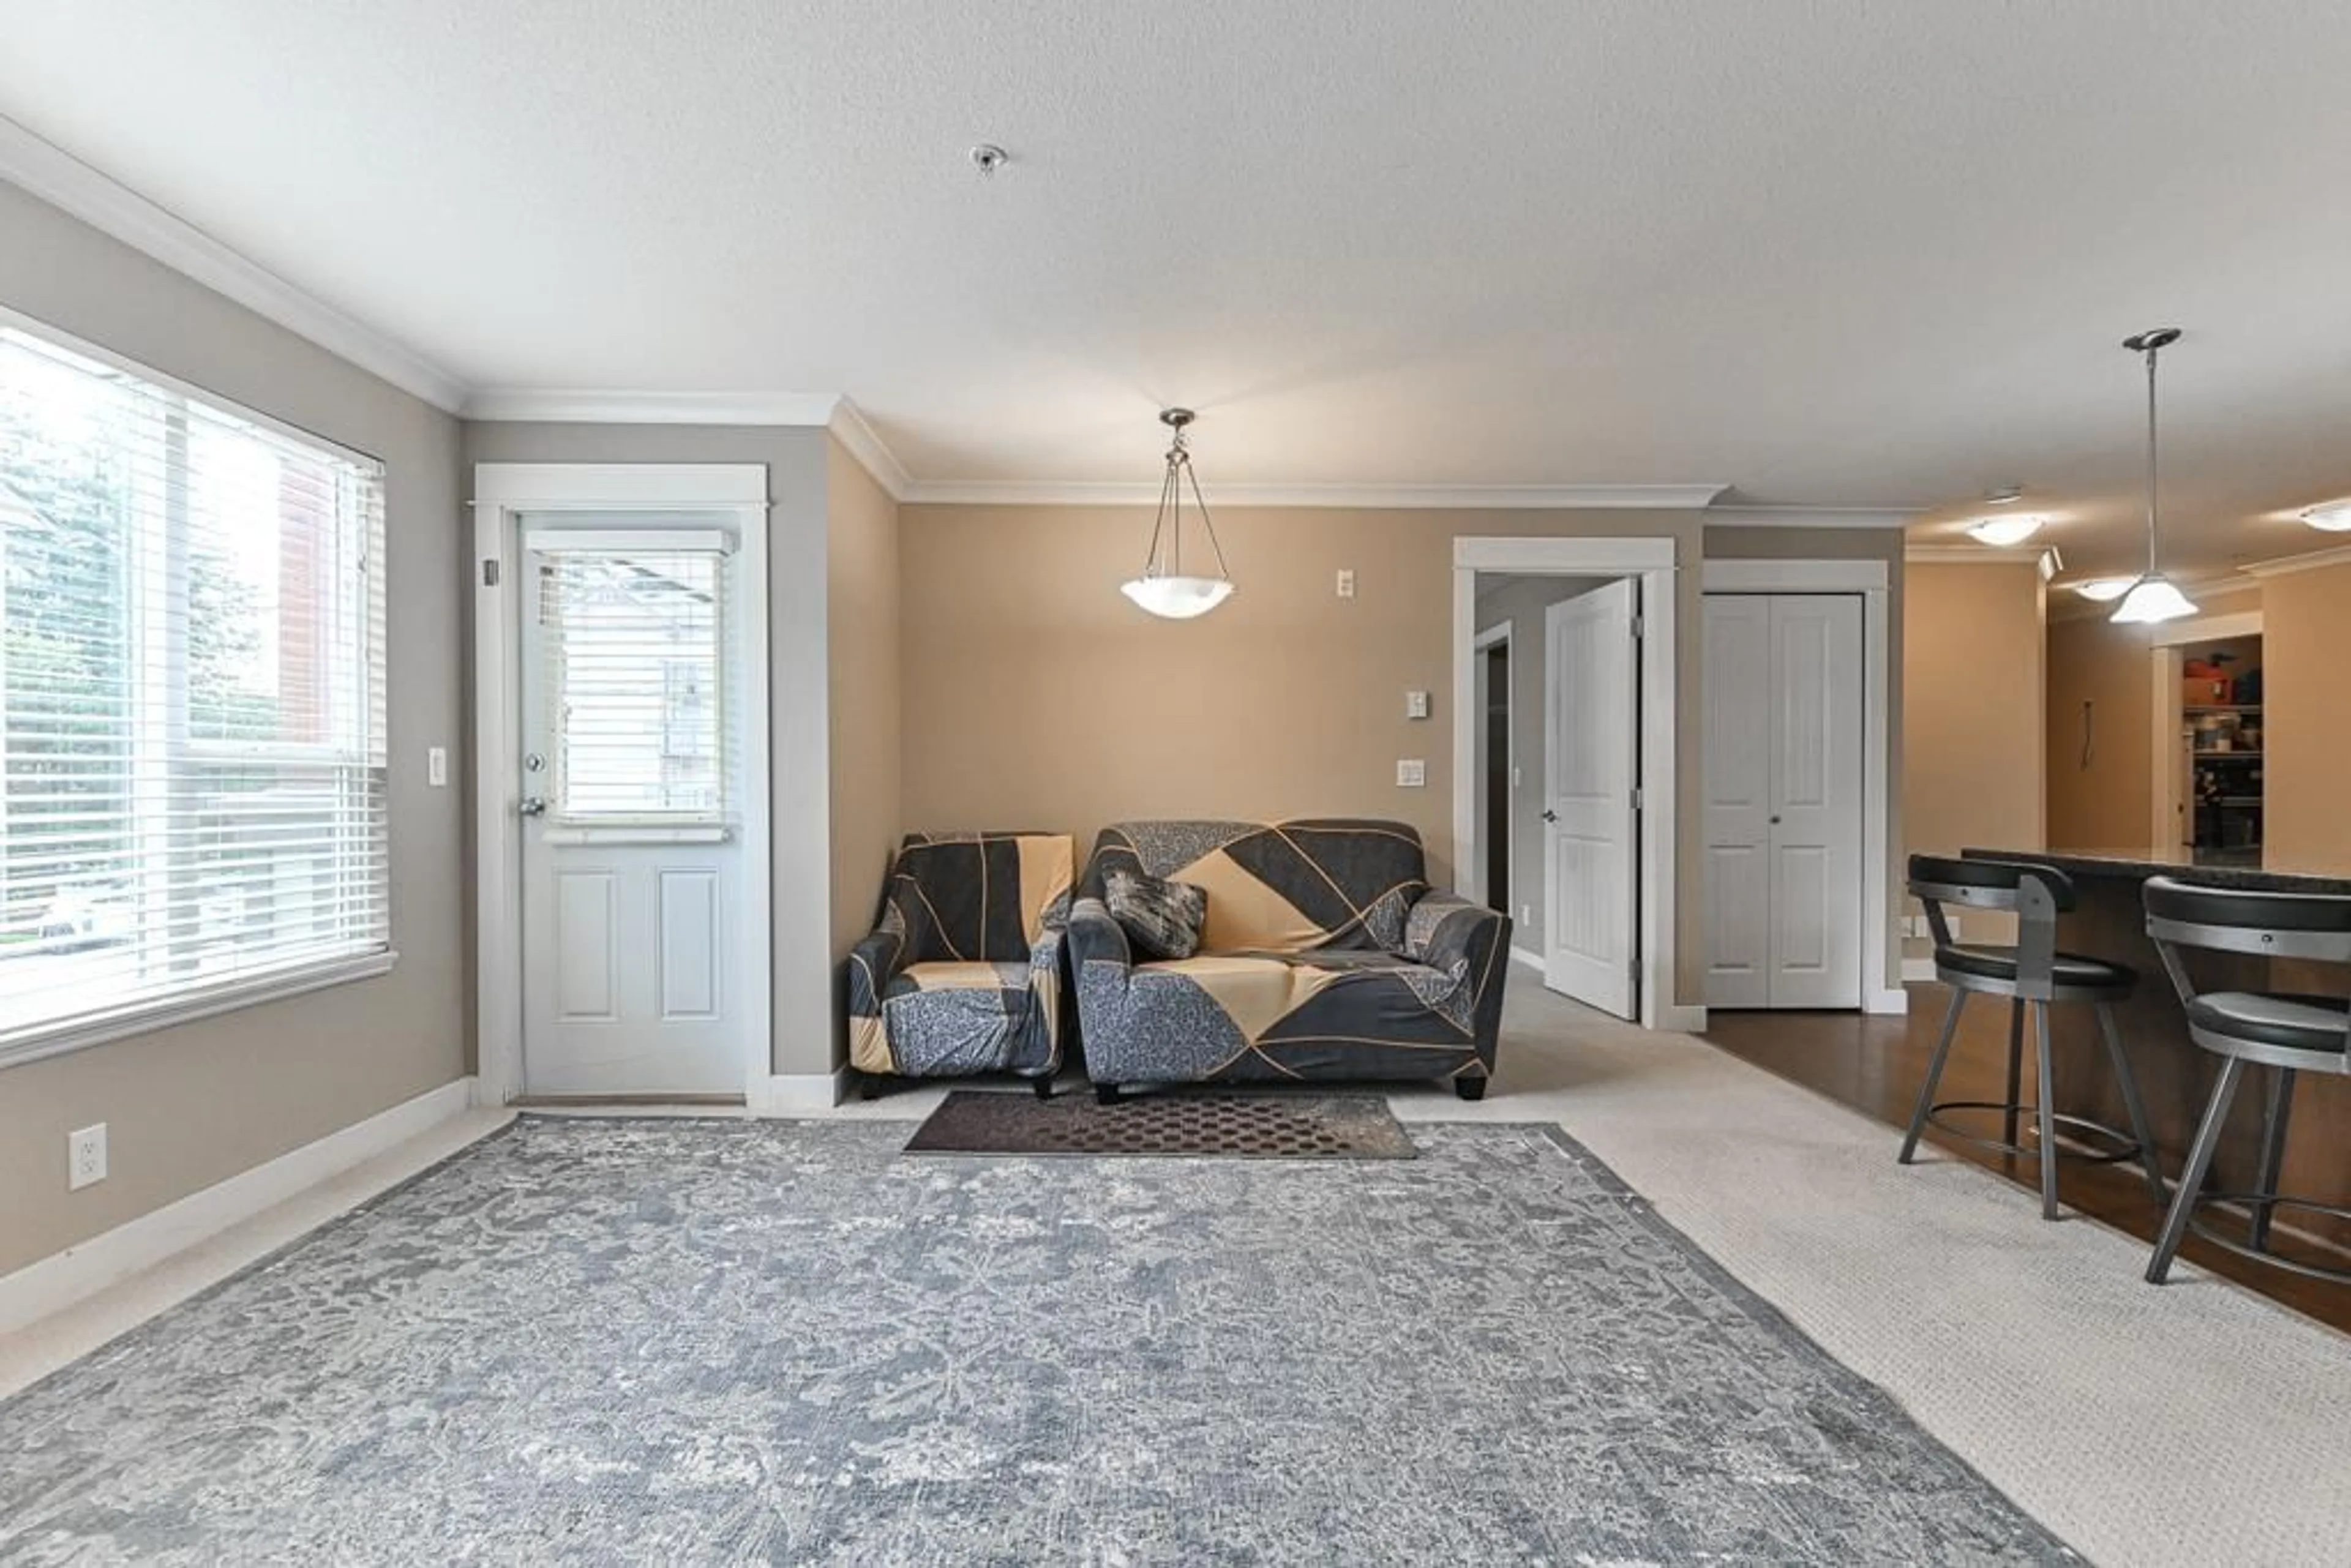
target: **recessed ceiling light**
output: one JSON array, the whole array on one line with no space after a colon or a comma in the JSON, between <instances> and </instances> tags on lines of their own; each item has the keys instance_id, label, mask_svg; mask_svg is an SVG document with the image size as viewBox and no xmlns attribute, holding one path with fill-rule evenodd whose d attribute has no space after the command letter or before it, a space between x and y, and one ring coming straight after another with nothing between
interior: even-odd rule
<instances>
[{"instance_id":1,"label":"recessed ceiling light","mask_svg":"<svg viewBox=\"0 0 2351 1568\"><path fill-rule=\"evenodd\" d=\"M2073 591L2085 599L2097 602L2108 602L2120 598L2130 589L2136 580L2131 578L2105 578L2086 580L2072 585Z\"/></svg>"},{"instance_id":2,"label":"recessed ceiling light","mask_svg":"<svg viewBox=\"0 0 2351 1568\"><path fill-rule=\"evenodd\" d=\"M1980 543L1996 548L2007 548L2021 544L2041 529L2046 520L2039 515L2025 514L1981 518L1968 527L1967 533Z\"/></svg>"},{"instance_id":3,"label":"recessed ceiling light","mask_svg":"<svg viewBox=\"0 0 2351 1568\"><path fill-rule=\"evenodd\" d=\"M2308 508L2301 514L2303 520L2312 528L2329 532L2351 531L2351 500L2343 500Z\"/></svg>"}]
</instances>

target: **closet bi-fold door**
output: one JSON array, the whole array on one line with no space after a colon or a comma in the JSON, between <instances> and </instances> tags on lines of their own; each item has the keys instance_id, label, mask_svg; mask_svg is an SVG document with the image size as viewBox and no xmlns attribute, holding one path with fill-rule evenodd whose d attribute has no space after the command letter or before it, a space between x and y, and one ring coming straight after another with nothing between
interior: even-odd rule
<instances>
[{"instance_id":1,"label":"closet bi-fold door","mask_svg":"<svg viewBox=\"0 0 2351 1568\"><path fill-rule=\"evenodd\" d=\"M1706 859L1708 887L1708 1001L1727 1008L1842 1009L1861 1004L1862 611L1855 595L1709 595L1706 604Z\"/></svg>"}]
</instances>

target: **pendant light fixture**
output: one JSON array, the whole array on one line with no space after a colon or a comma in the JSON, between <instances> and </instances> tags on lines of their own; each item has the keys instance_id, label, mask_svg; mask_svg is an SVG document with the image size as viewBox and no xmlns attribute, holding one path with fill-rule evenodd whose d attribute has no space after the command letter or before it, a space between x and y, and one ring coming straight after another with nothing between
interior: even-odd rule
<instances>
[{"instance_id":1,"label":"pendant light fixture","mask_svg":"<svg viewBox=\"0 0 2351 1568\"><path fill-rule=\"evenodd\" d=\"M1172 408L1162 411L1160 420L1173 431L1150 548L1142 574L1122 585L1122 592L1144 612L1166 619L1189 619L1209 612L1235 591L1190 460L1186 428L1196 417L1190 409ZM1186 575L1181 557L1183 493L1186 483L1217 562L1217 576Z\"/></svg>"},{"instance_id":2,"label":"pendant light fixture","mask_svg":"<svg viewBox=\"0 0 2351 1568\"><path fill-rule=\"evenodd\" d=\"M2157 396L2158 359L2160 350L2177 341L2182 333L2176 327L2150 329L2125 340L2123 347L2144 357L2147 387L2147 570L2132 583L2111 615L2113 622L2129 624L2159 622L2197 614L2197 607L2158 567L2158 499Z\"/></svg>"}]
</instances>

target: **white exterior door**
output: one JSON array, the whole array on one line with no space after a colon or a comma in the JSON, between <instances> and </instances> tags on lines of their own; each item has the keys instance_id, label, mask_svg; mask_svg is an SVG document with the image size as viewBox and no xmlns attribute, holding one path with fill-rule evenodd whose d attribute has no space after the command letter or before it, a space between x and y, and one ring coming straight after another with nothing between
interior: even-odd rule
<instances>
[{"instance_id":1,"label":"white exterior door","mask_svg":"<svg viewBox=\"0 0 2351 1568\"><path fill-rule=\"evenodd\" d=\"M1849 1009L1862 1005L1863 657L1861 601L1855 595L1708 595L1705 606L1705 809L1708 1005L1733 1008Z\"/></svg>"},{"instance_id":2,"label":"white exterior door","mask_svg":"<svg viewBox=\"0 0 2351 1568\"><path fill-rule=\"evenodd\" d=\"M728 534L710 528L596 528L569 514L556 528L523 518L520 669L522 840L523 1088L530 1095L742 1094L747 1089L745 986L758 977L730 973L731 938L743 915L739 805L747 780L735 736L740 671Z\"/></svg>"},{"instance_id":3,"label":"white exterior door","mask_svg":"<svg viewBox=\"0 0 2351 1568\"><path fill-rule=\"evenodd\" d=\"M1546 874L1546 986L1621 1019L1635 1016L1637 940L1637 583L1628 578L1546 608L1546 703L1544 842Z\"/></svg>"}]
</instances>

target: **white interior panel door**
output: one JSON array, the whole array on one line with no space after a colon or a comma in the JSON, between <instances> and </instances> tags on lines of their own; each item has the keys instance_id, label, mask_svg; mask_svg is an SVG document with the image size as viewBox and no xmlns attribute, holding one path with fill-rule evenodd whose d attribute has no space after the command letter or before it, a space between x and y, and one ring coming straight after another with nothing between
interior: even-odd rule
<instances>
[{"instance_id":1,"label":"white interior panel door","mask_svg":"<svg viewBox=\"0 0 2351 1568\"><path fill-rule=\"evenodd\" d=\"M1545 654L1547 705L1544 829L1547 878L1545 982L1548 987L1622 1019L1635 1015L1634 958L1637 950L1636 811L1634 792L1637 781L1636 642L1637 583L1625 579L1547 608Z\"/></svg>"},{"instance_id":2,"label":"white interior panel door","mask_svg":"<svg viewBox=\"0 0 2351 1568\"><path fill-rule=\"evenodd\" d=\"M643 528L604 533L574 525L535 532L525 523L522 675L524 1090L532 1095L742 1094L747 1084L743 977L728 974L726 955L738 916L740 835L732 807L744 785L728 702L738 677L725 545L705 530L682 548Z\"/></svg>"},{"instance_id":3,"label":"white interior panel door","mask_svg":"<svg viewBox=\"0 0 2351 1568\"><path fill-rule=\"evenodd\" d=\"M1706 1000L1710 1007L1761 1008L1770 1006L1771 873L1771 599L1750 595L1708 595L1704 604L1704 812L1707 957Z\"/></svg>"},{"instance_id":4,"label":"white interior panel door","mask_svg":"<svg viewBox=\"0 0 2351 1568\"><path fill-rule=\"evenodd\" d=\"M1802 1009L1850 1009L1861 1006L1862 679L1862 607L1853 595L1784 595L1770 600L1772 659L1770 1005Z\"/></svg>"}]
</instances>

